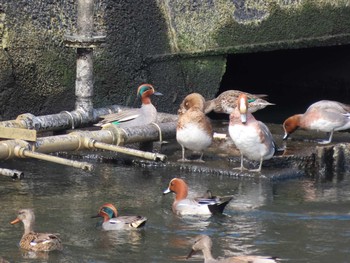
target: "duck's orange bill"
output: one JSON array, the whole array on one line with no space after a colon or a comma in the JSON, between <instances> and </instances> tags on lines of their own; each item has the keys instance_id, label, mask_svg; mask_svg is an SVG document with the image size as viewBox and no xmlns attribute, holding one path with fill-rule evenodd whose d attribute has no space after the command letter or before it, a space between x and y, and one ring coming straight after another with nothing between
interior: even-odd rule
<instances>
[{"instance_id":1,"label":"duck's orange bill","mask_svg":"<svg viewBox=\"0 0 350 263\"><path fill-rule=\"evenodd\" d=\"M11 225L16 224L20 222L20 219L16 218L16 219L10 222L10 224L13 224Z\"/></svg>"}]
</instances>

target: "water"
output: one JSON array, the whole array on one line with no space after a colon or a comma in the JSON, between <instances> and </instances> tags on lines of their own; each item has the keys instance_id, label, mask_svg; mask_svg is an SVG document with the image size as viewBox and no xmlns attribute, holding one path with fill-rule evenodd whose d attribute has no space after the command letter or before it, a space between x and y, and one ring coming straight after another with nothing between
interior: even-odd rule
<instances>
[{"instance_id":1,"label":"water","mask_svg":"<svg viewBox=\"0 0 350 263\"><path fill-rule=\"evenodd\" d=\"M12 262L187 262L204 262L201 253L186 261L185 257L190 251L190 239L198 234L209 234L214 242L213 253L215 257L249 254L278 256L288 262L350 262L350 216L349 211L350 205L349 176L345 174L343 181L331 182L322 182L305 179L271 182L265 179L228 178L224 176L190 173L168 168L146 168L126 166L110 163L96 163L96 171L88 172L63 166L32 160L13 160L2 163L2 167L19 169L25 172L25 180L13 181L7 177L0 177L1 214L0 219L0 255ZM209 217L178 217L171 212L172 194L163 196L162 192L167 186L170 179L176 176L185 178L190 185L190 195L203 194L208 188L215 194L225 195L234 194L234 199L227 207L224 215ZM20 250L18 244L24 227L20 224L13 226L8 223L16 217L16 211L21 208L34 208L36 215L36 231L59 232L64 245L64 252L52 252L48 256L29 253ZM116 205L120 215L144 215L149 219L144 229L132 231L112 232L102 231L96 227L97 219L90 218L104 202L110 202Z\"/></svg>"}]
</instances>

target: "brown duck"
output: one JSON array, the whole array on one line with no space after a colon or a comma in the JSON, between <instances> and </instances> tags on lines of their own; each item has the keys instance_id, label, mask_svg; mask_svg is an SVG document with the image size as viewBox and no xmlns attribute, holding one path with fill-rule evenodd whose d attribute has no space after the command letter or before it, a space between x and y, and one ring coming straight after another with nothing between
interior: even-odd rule
<instances>
[{"instance_id":1,"label":"brown duck","mask_svg":"<svg viewBox=\"0 0 350 263\"><path fill-rule=\"evenodd\" d=\"M20 241L20 247L27 250L36 251L43 251L62 250L63 248L61 241L57 234L47 233L40 233L34 232L35 215L32 209L22 209L18 211L17 218L10 223L15 224L22 221L24 226L24 233Z\"/></svg>"}]
</instances>

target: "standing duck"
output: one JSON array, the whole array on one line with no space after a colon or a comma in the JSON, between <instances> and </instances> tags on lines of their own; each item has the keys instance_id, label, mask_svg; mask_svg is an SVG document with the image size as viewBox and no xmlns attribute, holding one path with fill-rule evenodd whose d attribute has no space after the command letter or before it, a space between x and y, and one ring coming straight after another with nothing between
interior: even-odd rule
<instances>
[{"instance_id":1,"label":"standing duck","mask_svg":"<svg viewBox=\"0 0 350 263\"><path fill-rule=\"evenodd\" d=\"M230 136L238 149L240 150L241 156L241 165L239 169L243 171L244 168L243 163L244 156L251 160L260 161L259 168L251 170L249 171L257 172L261 172L262 164L263 160L270 159L274 155L276 147L271 133L268 128L265 124L261 122L256 120L252 114L248 110L248 99L245 94L241 94L238 99L236 108L230 115L229 132Z\"/></svg>"},{"instance_id":2,"label":"standing duck","mask_svg":"<svg viewBox=\"0 0 350 263\"><path fill-rule=\"evenodd\" d=\"M205 235L198 235L194 240L194 245L193 243L192 249L187 257L187 259L191 257L194 253L201 250L204 256L204 263L274 263L278 262L276 257L262 256L246 255L248 256L235 256L227 258L218 259L214 259L211 252L212 246L212 241L209 236Z\"/></svg>"},{"instance_id":3,"label":"standing duck","mask_svg":"<svg viewBox=\"0 0 350 263\"><path fill-rule=\"evenodd\" d=\"M268 95L262 94L252 94L244 92L237 90L227 90L222 93L217 97L211 100L205 102L205 109L204 111L206 114L212 111L218 113L222 113L231 114L236 107L237 100L240 94L244 94L247 96L249 104L249 111L252 113L259 110L264 108L270 105L274 105L274 104L262 99Z\"/></svg>"},{"instance_id":4,"label":"standing duck","mask_svg":"<svg viewBox=\"0 0 350 263\"><path fill-rule=\"evenodd\" d=\"M92 218L101 217L103 218L102 227L103 230L113 230L130 229L134 229L139 228L145 225L147 220L147 218L142 216L118 216L117 210L114 205L113 205L109 203L105 203L105 204L101 206L97 215L92 217Z\"/></svg>"},{"instance_id":5,"label":"standing duck","mask_svg":"<svg viewBox=\"0 0 350 263\"><path fill-rule=\"evenodd\" d=\"M304 114L296 114L286 119L283 124L283 128L285 132L283 139L286 140L290 134L294 132L299 127L303 129L310 130L314 130L326 132L330 133L328 140L324 140L318 143L322 144L326 144L331 143L334 131L346 130L350 128L350 105L345 104L335 101L325 100L321 100L309 106Z\"/></svg>"},{"instance_id":6,"label":"standing duck","mask_svg":"<svg viewBox=\"0 0 350 263\"><path fill-rule=\"evenodd\" d=\"M182 215L203 215L222 214L224 209L229 202L233 197L231 196L226 196L220 197L211 195L210 190L208 195L204 197L200 197L192 199L187 198L188 194L188 187L186 183L183 179L175 178L170 181L168 188L163 192L164 195L172 192L175 193L175 199L172 205L172 209L175 214Z\"/></svg>"},{"instance_id":7,"label":"standing duck","mask_svg":"<svg viewBox=\"0 0 350 263\"><path fill-rule=\"evenodd\" d=\"M58 234L46 233L40 233L34 232L35 215L32 209L22 209L18 211L17 218L11 222L12 225L18 223L22 221L24 228L24 233L20 241L20 247L27 250L38 251L43 251L62 250L63 248L61 241L58 236Z\"/></svg>"},{"instance_id":8,"label":"standing duck","mask_svg":"<svg viewBox=\"0 0 350 263\"><path fill-rule=\"evenodd\" d=\"M205 100L201 94L197 93L192 93L187 95L181 104L178 113L179 116L176 131L176 136L177 142L181 145L182 149L182 158L178 161L188 161L185 157L185 148L195 151L201 152L200 158L196 161L202 162L203 152L205 149L211 145L213 136L213 131L211 123L208 117L204 113L204 106Z\"/></svg>"},{"instance_id":9,"label":"standing duck","mask_svg":"<svg viewBox=\"0 0 350 263\"><path fill-rule=\"evenodd\" d=\"M117 125L122 128L126 128L130 127L146 125L153 122L156 122L157 116L157 111L153 104L152 104L150 99L151 95L163 95L159 92L156 92L153 86L149 84L143 84L138 87L137 94L141 99L142 103L141 108L135 109L130 109L124 110L119 112L101 116L102 120L94 126L105 126L111 123Z\"/></svg>"}]
</instances>

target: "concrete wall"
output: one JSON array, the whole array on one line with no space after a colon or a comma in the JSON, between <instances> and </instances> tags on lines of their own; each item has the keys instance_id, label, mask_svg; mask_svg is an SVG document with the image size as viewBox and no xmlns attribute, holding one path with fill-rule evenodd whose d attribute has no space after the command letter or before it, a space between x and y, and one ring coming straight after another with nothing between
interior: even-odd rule
<instances>
[{"instance_id":1,"label":"concrete wall","mask_svg":"<svg viewBox=\"0 0 350 263\"><path fill-rule=\"evenodd\" d=\"M131 106L138 106L140 102L136 101L136 87L142 82L151 82L164 96L153 100L160 110L174 113L184 96L189 92L196 91L209 98L217 93L226 65L226 54L264 51L291 48L322 46L350 43L350 5L344 0L181 0L118 1L106 0L95 0L96 19L96 34L107 34L106 43L94 50L95 92L94 106L99 107L110 104L121 104ZM74 32L76 11L76 1L72 0L20 0L12 1L0 0L0 119L11 119L24 112L29 112L39 115L74 109L75 50L64 47L64 34Z\"/></svg>"}]
</instances>

